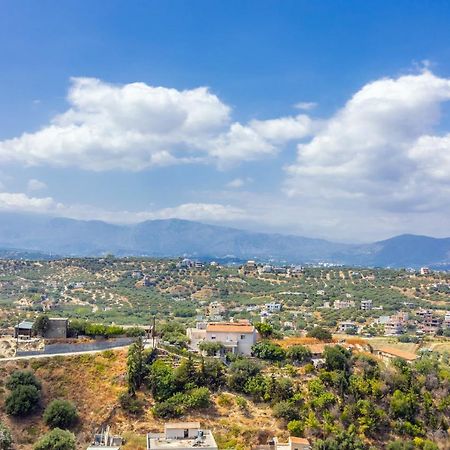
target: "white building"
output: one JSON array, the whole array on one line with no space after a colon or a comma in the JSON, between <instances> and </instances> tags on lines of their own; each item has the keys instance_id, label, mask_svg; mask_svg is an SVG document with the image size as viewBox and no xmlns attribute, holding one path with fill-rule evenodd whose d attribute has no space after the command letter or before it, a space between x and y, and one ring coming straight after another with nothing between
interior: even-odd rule
<instances>
[{"instance_id":1,"label":"white building","mask_svg":"<svg viewBox=\"0 0 450 450\"><path fill-rule=\"evenodd\" d=\"M258 272L261 274L268 273L272 273L273 271L273 267L270 265L267 264L258 269Z\"/></svg>"},{"instance_id":2,"label":"white building","mask_svg":"<svg viewBox=\"0 0 450 450\"><path fill-rule=\"evenodd\" d=\"M269 302L271 303L266 303L265 306L266 310L271 313L278 312L280 312L282 308L282 304L281 303L273 302Z\"/></svg>"},{"instance_id":3,"label":"white building","mask_svg":"<svg viewBox=\"0 0 450 450\"><path fill-rule=\"evenodd\" d=\"M199 422L182 422L178 423L166 423L165 426L164 433L147 433L147 450L169 450L173 449L178 450L187 450L199 448L206 450L218 450L218 448L213 435L210 430L206 430L202 429Z\"/></svg>"},{"instance_id":4,"label":"white building","mask_svg":"<svg viewBox=\"0 0 450 450\"><path fill-rule=\"evenodd\" d=\"M361 304L360 306L361 310L365 311L372 310L373 306L373 301L369 299L367 300L361 300Z\"/></svg>"},{"instance_id":5,"label":"white building","mask_svg":"<svg viewBox=\"0 0 450 450\"><path fill-rule=\"evenodd\" d=\"M355 306L355 302L352 300L336 300L334 303L334 309L338 309L336 310L350 308Z\"/></svg>"},{"instance_id":6,"label":"white building","mask_svg":"<svg viewBox=\"0 0 450 450\"><path fill-rule=\"evenodd\" d=\"M251 348L256 342L258 333L253 325L246 320L235 322L224 322L198 323L196 328L187 328L187 336L190 340L190 345L191 349L198 351L198 347L199 343L204 341L221 343L226 350L236 354L251 355Z\"/></svg>"},{"instance_id":7,"label":"white building","mask_svg":"<svg viewBox=\"0 0 450 450\"><path fill-rule=\"evenodd\" d=\"M356 330L357 332L358 328L358 327L355 322L351 321L343 321L338 324L338 331L342 333L346 333L350 331Z\"/></svg>"},{"instance_id":8,"label":"white building","mask_svg":"<svg viewBox=\"0 0 450 450\"><path fill-rule=\"evenodd\" d=\"M427 267L421 267L420 270L420 274L423 275L429 275L431 272L429 268Z\"/></svg>"}]
</instances>

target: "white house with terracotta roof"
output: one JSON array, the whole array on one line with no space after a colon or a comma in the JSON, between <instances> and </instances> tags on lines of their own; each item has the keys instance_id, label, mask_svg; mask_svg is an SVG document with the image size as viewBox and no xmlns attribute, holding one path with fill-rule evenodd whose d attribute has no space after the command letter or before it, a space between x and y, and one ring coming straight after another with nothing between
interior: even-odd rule
<instances>
[{"instance_id":1,"label":"white house with terracotta roof","mask_svg":"<svg viewBox=\"0 0 450 450\"><path fill-rule=\"evenodd\" d=\"M226 350L235 354L250 355L252 346L256 343L258 334L254 326L246 320L234 322L222 322L198 323L196 328L187 328L187 336L190 340L190 346L192 350L199 351L198 345L203 341L220 343L224 346Z\"/></svg>"}]
</instances>

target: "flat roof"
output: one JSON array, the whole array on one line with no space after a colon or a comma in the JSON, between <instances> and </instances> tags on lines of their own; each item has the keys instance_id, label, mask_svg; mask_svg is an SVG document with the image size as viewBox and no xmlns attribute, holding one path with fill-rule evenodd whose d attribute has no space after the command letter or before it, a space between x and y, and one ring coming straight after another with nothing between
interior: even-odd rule
<instances>
[{"instance_id":1,"label":"flat roof","mask_svg":"<svg viewBox=\"0 0 450 450\"><path fill-rule=\"evenodd\" d=\"M391 347L382 347L377 350L380 352L385 353L398 357L402 358L406 360L411 360L411 361L416 359L419 357L414 353L410 352Z\"/></svg>"},{"instance_id":2,"label":"flat roof","mask_svg":"<svg viewBox=\"0 0 450 450\"><path fill-rule=\"evenodd\" d=\"M87 450L120 450L120 447L118 446L106 446L94 445L89 447L88 446Z\"/></svg>"},{"instance_id":3,"label":"flat roof","mask_svg":"<svg viewBox=\"0 0 450 450\"><path fill-rule=\"evenodd\" d=\"M310 445L310 443L308 439L300 437L295 437L291 436L290 438L290 442L298 444Z\"/></svg>"},{"instance_id":4,"label":"flat roof","mask_svg":"<svg viewBox=\"0 0 450 450\"><path fill-rule=\"evenodd\" d=\"M247 323L238 324L240 323L209 323L207 326L206 331L215 332L229 332L250 333L254 333L254 326Z\"/></svg>"},{"instance_id":5,"label":"flat roof","mask_svg":"<svg viewBox=\"0 0 450 450\"><path fill-rule=\"evenodd\" d=\"M33 322L27 321L22 321L16 326L17 328L28 329L32 329L33 325Z\"/></svg>"},{"instance_id":6,"label":"flat roof","mask_svg":"<svg viewBox=\"0 0 450 450\"><path fill-rule=\"evenodd\" d=\"M168 438L163 434L159 434L149 433L147 436L147 449L152 450L168 450L177 449L184 450L192 448L192 449L217 450L217 445L213 435L210 430L201 430L203 433L202 437L199 441L197 437L185 438Z\"/></svg>"},{"instance_id":7,"label":"flat roof","mask_svg":"<svg viewBox=\"0 0 450 450\"><path fill-rule=\"evenodd\" d=\"M166 423L165 425L165 429L198 429L202 426L200 426L200 422L175 422L171 423Z\"/></svg>"},{"instance_id":8,"label":"flat roof","mask_svg":"<svg viewBox=\"0 0 450 450\"><path fill-rule=\"evenodd\" d=\"M91 446L86 449L88 450L120 450L120 447L114 446L115 447L107 446Z\"/></svg>"}]
</instances>

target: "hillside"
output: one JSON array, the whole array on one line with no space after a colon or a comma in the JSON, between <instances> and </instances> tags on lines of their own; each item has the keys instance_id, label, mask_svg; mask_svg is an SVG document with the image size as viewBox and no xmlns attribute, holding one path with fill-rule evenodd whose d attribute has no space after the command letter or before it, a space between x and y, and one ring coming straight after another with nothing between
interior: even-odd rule
<instances>
[{"instance_id":1,"label":"hillside","mask_svg":"<svg viewBox=\"0 0 450 450\"><path fill-rule=\"evenodd\" d=\"M115 225L100 221L85 221L28 214L0 213L0 257L34 257L46 260L50 255L73 256L96 256L112 253L118 256L137 256L176 257L184 255L199 258L228 259L243 260L250 259L282 261L301 264L323 262L351 265L390 267L417 267L426 265L445 268L450 264L450 238L440 239L424 236L404 235L369 244L359 245L344 244L298 236L255 232L177 219L156 220L130 225Z\"/></svg>"},{"instance_id":2,"label":"hillside","mask_svg":"<svg viewBox=\"0 0 450 450\"><path fill-rule=\"evenodd\" d=\"M154 418L149 409L153 405L148 395L141 393L141 398L145 398L145 413L138 417L125 414L118 404L118 396L126 390L125 371L126 351L111 352L107 351L101 354L66 357L58 357L16 362L0 363L0 392L6 392L4 385L7 376L17 369L32 370L43 384L43 408L27 419L13 419L4 412L4 394L0 395L0 421L6 424L12 431L17 450L32 450L34 442L48 430L42 419L42 410L52 399L63 398L69 400L76 405L80 418L78 426L73 430L77 438L77 448L85 449L92 439L94 433L101 424L110 424L113 432L124 436L127 442L122 450L145 450L145 433L150 432L161 432L166 421ZM206 410L187 416L186 420L201 421L204 426L213 429L218 442L233 442L239 444L262 443L275 433L282 436L287 433L274 418L268 405L256 405L250 401L248 412L243 412L232 401L224 405L218 404L216 394L213 406Z\"/></svg>"}]
</instances>

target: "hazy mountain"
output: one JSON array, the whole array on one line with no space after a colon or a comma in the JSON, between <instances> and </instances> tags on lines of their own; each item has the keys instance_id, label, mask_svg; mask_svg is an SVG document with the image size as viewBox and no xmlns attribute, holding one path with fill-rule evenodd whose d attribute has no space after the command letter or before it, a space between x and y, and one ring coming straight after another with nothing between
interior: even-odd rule
<instances>
[{"instance_id":1,"label":"hazy mountain","mask_svg":"<svg viewBox=\"0 0 450 450\"><path fill-rule=\"evenodd\" d=\"M186 255L194 257L215 258L233 257L239 259L250 259L285 261L295 263L302 263L323 261L347 264L402 267L428 265L434 266L450 264L450 239L439 239L422 236L404 235L371 244L361 245L340 244L322 240L290 235L259 233L231 228L175 219L147 221L134 225L115 225L99 221L84 221L35 215L8 213L0 213L0 256L13 253L20 254L19 248L25 255L42 253L69 256L93 256L111 253L120 256L130 255L143 256L164 256L168 257Z\"/></svg>"}]
</instances>

